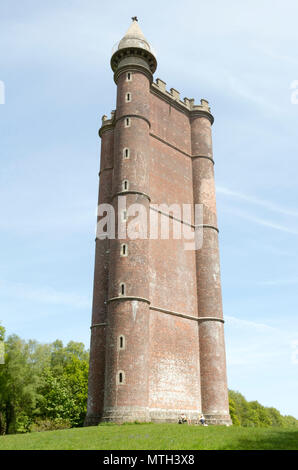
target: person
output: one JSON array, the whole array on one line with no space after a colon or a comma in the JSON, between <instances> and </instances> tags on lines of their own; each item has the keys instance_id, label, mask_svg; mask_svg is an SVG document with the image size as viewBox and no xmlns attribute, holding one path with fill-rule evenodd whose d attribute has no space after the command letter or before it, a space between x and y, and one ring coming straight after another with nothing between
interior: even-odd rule
<instances>
[{"instance_id":1,"label":"person","mask_svg":"<svg viewBox=\"0 0 298 470\"><path fill-rule=\"evenodd\" d=\"M182 413L178 418L178 422L179 424L183 424L187 422L187 419L184 413Z\"/></svg>"},{"instance_id":2,"label":"person","mask_svg":"<svg viewBox=\"0 0 298 470\"><path fill-rule=\"evenodd\" d=\"M201 414L199 420L200 424L204 426L206 425L205 422L206 421L204 416L205 415Z\"/></svg>"}]
</instances>

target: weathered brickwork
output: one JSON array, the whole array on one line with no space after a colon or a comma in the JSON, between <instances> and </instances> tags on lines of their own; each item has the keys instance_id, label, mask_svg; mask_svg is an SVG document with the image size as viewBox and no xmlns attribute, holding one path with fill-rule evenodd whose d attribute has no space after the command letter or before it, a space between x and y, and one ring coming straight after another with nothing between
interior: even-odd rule
<instances>
[{"instance_id":1,"label":"weathered brickwork","mask_svg":"<svg viewBox=\"0 0 298 470\"><path fill-rule=\"evenodd\" d=\"M203 247L198 250L185 250L184 239L114 239L96 239L93 308L91 334L89 387L86 426L102 421L177 421L177 415L183 412L195 420L202 411L210 423L230 424L227 389L217 223L211 129L213 119L206 99L199 106L186 97L183 102L176 90L167 91L165 83L159 79L154 83L152 76L156 68L156 59L135 20L112 56L111 63L117 88L116 109L108 120L105 115L99 132L102 142L101 153L99 203L111 203L118 215L118 196L125 196L127 207L134 203L142 204L149 218L156 204L203 204ZM195 221L192 212L190 221L193 230ZM121 223L121 217L116 222L116 234ZM121 251L124 242L126 246L125 256Z\"/></svg>"}]
</instances>

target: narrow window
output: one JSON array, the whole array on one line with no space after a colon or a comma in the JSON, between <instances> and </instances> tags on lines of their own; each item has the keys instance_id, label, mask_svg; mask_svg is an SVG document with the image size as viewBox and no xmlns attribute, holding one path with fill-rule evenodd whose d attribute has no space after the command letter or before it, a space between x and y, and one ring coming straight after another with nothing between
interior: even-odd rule
<instances>
[{"instance_id":1,"label":"narrow window","mask_svg":"<svg viewBox=\"0 0 298 470\"><path fill-rule=\"evenodd\" d=\"M119 335L119 349L121 350L125 349L125 338L122 334L120 337Z\"/></svg>"},{"instance_id":2,"label":"narrow window","mask_svg":"<svg viewBox=\"0 0 298 470\"><path fill-rule=\"evenodd\" d=\"M117 380L118 384L124 384L125 380L125 375L123 371L119 371L117 375Z\"/></svg>"},{"instance_id":3,"label":"narrow window","mask_svg":"<svg viewBox=\"0 0 298 470\"><path fill-rule=\"evenodd\" d=\"M126 160L127 159L130 157L130 152L129 148L124 148L123 151L123 156Z\"/></svg>"},{"instance_id":4,"label":"narrow window","mask_svg":"<svg viewBox=\"0 0 298 470\"><path fill-rule=\"evenodd\" d=\"M122 221L126 221L127 219L127 212L128 211L124 210L122 212Z\"/></svg>"},{"instance_id":5,"label":"narrow window","mask_svg":"<svg viewBox=\"0 0 298 470\"><path fill-rule=\"evenodd\" d=\"M121 256L127 256L128 254L128 248L127 244L123 244L122 243L120 252Z\"/></svg>"},{"instance_id":6,"label":"narrow window","mask_svg":"<svg viewBox=\"0 0 298 470\"><path fill-rule=\"evenodd\" d=\"M129 185L128 180L124 180L122 183L122 188L124 191L128 190Z\"/></svg>"},{"instance_id":7,"label":"narrow window","mask_svg":"<svg viewBox=\"0 0 298 470\"><path fill-rule=\"evenodd\" d=\"M126 102L130 102L131 100L131 93L126 93Z\"/></svg>"},{"instance_id":8,"label":"narrow window","mask_svg":"<svg viewBox=\"0 0 298 470\"><path fill-rule=\"evenodd\" d=\"M125 118L125 127L130 127L131 123L131 122L130 118Z\"/></svg>"},{"instance_id":9,"label":"narrow window","mask_svg":"<svg viewBox=\"0 0 298 470\"><path fill-rule=\"evenodd\" d=\"M132 73L131 72L127 72L126 79L127 81L131 81L132 79Z\"/></svg>"},{"instance_id":10,"label":"narrow window","mask_svg":"<svg viewBox=\"0 0 298 470\"><path fill-rule=\"evenodd\" d=\"M120 285L120 293L121 295L125 295L125 285L126 284L122 283Z\"/></svg>"}]
</instances>

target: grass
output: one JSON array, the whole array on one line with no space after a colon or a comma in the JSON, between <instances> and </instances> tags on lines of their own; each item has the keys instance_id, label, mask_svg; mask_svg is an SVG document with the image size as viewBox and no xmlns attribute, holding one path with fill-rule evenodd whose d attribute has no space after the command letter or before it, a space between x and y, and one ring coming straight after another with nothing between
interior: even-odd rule
<instances>
[{"instance_id":1,"label":"grass","mask_svg":"<svg viewBox=\"0 0 298 470\"><path fill-rule=\"evenodd\" d=\"M76 428L66 430L39 432L24 434L0 436L0 450L118 450L207 450L211 449L220 450L265 450L269 449L298 450L298 428L251 428L212 426L206 427L171 424L151 424L121 424L100 425L96 427Z\"/></svg>"}]
</instances>

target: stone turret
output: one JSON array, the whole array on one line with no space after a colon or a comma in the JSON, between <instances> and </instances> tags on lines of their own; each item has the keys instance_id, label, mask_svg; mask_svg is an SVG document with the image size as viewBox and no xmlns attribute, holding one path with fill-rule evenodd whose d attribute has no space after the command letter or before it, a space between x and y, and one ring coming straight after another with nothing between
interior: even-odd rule
<instances>
[{"instance_id":1,"label":"stone turret","mask_svg":"<svg viewBox=\"0 0 298 470\"><path fill-rule=\"evenodd\" d=\"M155 71L157 67L157 63L154 51L140 29L137 19L134 19L128 30L124 36L113 48L111 60L111 67L114 73L114 79L116 83L120 70L130 70L143 69L143 73L146 71L150 81L152 81L152 75Z\"/></svg>"}]
</instances>

